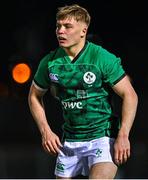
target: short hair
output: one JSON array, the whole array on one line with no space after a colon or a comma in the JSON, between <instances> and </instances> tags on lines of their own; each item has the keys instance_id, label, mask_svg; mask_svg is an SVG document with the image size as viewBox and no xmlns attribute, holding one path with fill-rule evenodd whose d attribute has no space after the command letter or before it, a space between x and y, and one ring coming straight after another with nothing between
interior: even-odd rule
<instances>
[{"instance_id":1,"label":"short hair","mask_svg":"<svg viewBox=\"0 0 148 180\"><path fill-rule=\"evenodd\" d=\"M56 15L56 20L62 20L68 18L75 17L73 18L77 21L80 21L86 23L87 26L91 25L90 24L91 19L90 15L86 9L82 7L77 4L72 4L74 5L67 5L63 7L59 7L58 10L57 14Z\"/></svg>"}]
</instances>

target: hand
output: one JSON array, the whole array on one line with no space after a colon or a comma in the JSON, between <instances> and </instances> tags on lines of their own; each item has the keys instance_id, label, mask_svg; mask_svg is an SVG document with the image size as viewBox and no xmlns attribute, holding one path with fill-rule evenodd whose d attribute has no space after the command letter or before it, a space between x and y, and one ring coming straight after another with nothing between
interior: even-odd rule
<instances>
[{"instance_id":1,"label":"hand","mask_svg":"<svg viewBox=\"0 0 148 180\"><path fill-rule=\"evenodd\" d=\"M118 136L114 144L114 154L115 162L117 165L121 165L121 164L125 163L130 156L130 143L128 137Z\"/></svg>"},{"instance_id":2,"label":"hand","mask_svg":"<svg viewBox=\"0 0 148 180\"><path fill-rule=\"evenodd\" d=\"M47 131L46 129L46 133L45 131L42 135L42 145L45 151L51 154L51 155L55 155L60 151L60 147L62 147L62 145L60 141L58 136L54 133L51 131Z\"/></svg>"}]
</instances>

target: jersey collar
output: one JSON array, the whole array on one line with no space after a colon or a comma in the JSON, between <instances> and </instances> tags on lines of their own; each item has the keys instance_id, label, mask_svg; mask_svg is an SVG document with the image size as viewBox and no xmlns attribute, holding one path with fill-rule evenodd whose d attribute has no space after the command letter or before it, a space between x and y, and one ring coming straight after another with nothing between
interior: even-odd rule
<instances>
[{"instance_id":1,"label":"jersey collar","mask_svg":"<svg viewBox=\"0 0 148 180\"><path fill-rule=\"evenodd\" d=\"M88 41L86 41L84 46L80 52L78 54L73 60L69 60L71 59L67 56L64 57L73 64L74 63L78 60L81 55L85 50L88 45Z\"/></svg>"}]
</instances>

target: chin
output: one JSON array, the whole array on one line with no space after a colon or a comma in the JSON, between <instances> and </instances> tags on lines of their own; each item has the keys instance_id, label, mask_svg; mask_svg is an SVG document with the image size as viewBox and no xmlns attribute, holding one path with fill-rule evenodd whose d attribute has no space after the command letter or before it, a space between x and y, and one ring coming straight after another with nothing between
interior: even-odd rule
<instances>
[{"instance_id":1,"label":"chin","mask_svg":"<svg viewBox=\"0 0 148 180\"><path fill-rule=\"evenodd\" d=\"M64 48L68 48L70 46L63 44L59 43L59 46Z\"/></svg>"}]
</instances>

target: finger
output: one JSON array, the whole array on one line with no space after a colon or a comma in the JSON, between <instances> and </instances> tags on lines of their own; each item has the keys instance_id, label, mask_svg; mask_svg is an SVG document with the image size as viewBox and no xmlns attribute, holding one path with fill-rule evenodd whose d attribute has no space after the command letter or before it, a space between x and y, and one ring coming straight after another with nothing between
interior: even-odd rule
<instances>
[{"instance_id":1,"label":"finger","mask_svg":"<svg viewBox=\"0 0 148 180\"><path fill-rule=\"evenodd\" d=\"M119 165L119 155L118 151L115 150L114 154L114 158L115 164Z\"/></svg>"},{"instance_id":2,"label":"finger","mask_svg":"<svg viewBox=\"0 0 148 180\"><path fill-rule=\"evenodd\" d=\"M127 152L127 158L131 157L130 156L130 149L128 149Z\"/></svg>"},{"instance_id":3,"label":"finger","mask_svg":"<svg viewBox=\"0 0 148 180\"><path fill-rule=\"evenodd\" d=\"M54 146L54 143L49 141L48 141L46 146L47 146L48 151L54 154L57 154L57 152Z\"/></svg>"},{"instance_id":4,"label":"finger","mask_svg":"<svg viewBox=\"0 0 148 180\"><path fill-rule=\"evenodd\" d=\"M59 145L57 146L63 147L62 143L60 141L58 137L56 140L56 143Z\"/></svg>"},{"instance_id":5,"label":"finger","mask_svg":"<svg viewBox=\"0 0 148 180\"><path fill-rule=\"evenodd\" d=\"M126 151L123 155L123 162L124 164L127 160L128 158L127 155Z\"/></svg>"},{"instance_id":6,"label":"finger","mask_svg":"<svg viewBox=\"0 0 148 180\"><path fill-rule=\"evenodd\" d=\"M123 163L125 163L130 156L130 150L126 150L123 155Z\"/></svg>"},{"instance_id":7,"label":"finger","mask_svg":"<svg viewBox=\"0 0 148 180\"><path fill-rule=\"evenodd\" d=\"M58 154L60 150L61 145L59 140L58 142L58 139L56 140L53 142L52 141L53 145L52 143L54 149Z\"/></svg>"},{"instance_id":8,"label":"finger","mask_svg":"<svg viewBox=\"0 0 148 180\"><path fill-rule=\"evenodd\" d=\"M45 145L42 143L42 145L43 149L47 152L48 151Z\"/></svg>"},{"instance_id":9,"label":"finger","mask_svg":"<svg viewBox=\"0 0 148 180\"><path fill-rule=\"evenodd\" d=\"M54 154L52 151L51 152L49 148L44 147L45 152L53 156L55 156L55 152Z\"/></svg>"},{"instance_id":10,"label":"finger","mask_svg":"<svg viewBox=\"0 0 148 180\"><path fill-rule=\"evenodd\" d=\"M120 153L119 158L120 164L125 163L130 156L130 151L129 150L125 150L121 152Z\"/></svg>"},{"instance_id":11,"label":"finger","mask_svg":"<svg viewBox=\"0 0 148 180\"><path fill-rule=\"evenodd\" d=\"M115 163L118 167L121 163L119 159L115 159Z\"/></svg>"},{"instance_id":12,"label":"finger","mask_svg":"<svg viewBox=\"0 0 148 180\"><path fill-rule=\"evenodd\" d=\"M115 164L120 165L120 162L117 154L114 159L115 163Z\"/></svg>"},{"instance_id":13,"label":"finger","mask_svg":"<svg viewBox=\"0 0 148 180\"><path fill-rule=\"evenodd\" d=\"M123 151L119 151L119 155L118 160L121 165L123 162L124 156L124 152Z\"/></svg>"},{"instance_id":14,"label":"finger","mask_svg":"<svg viewBox=\"0 0 148 180\"><path fill-rule=\"evenodd\" d=\"M43 148L45 152L50 154L53 155L55 154L53 153L52 153L48 147L49 146L47 146L44 144L42 144Z\"/></svg>"},{"instance_id":15,"label":"finger","mask_svg":"<svg viewBox=\"0 0 148 180\"><path fill-rule=\"evenodd\" d=\"M122 164L123 160L123 152L119 150L117 152L116 150L115 158L115 162L118 166Z\"/></svg>"}]
</instances>

